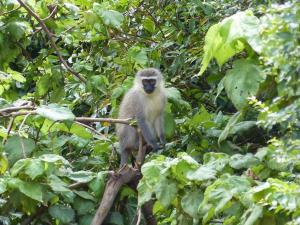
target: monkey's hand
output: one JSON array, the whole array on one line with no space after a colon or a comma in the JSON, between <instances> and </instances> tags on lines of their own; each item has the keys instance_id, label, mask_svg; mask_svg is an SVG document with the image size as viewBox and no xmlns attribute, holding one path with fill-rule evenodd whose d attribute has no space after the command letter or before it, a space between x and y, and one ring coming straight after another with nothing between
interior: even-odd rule
<instances>
[{"instance_id":1,"label":"monkey's hand","mask_svg":"<svg viewBox=\"0 0 300 225\"><path fill-rule=\"evenodd\" d=\"M160 145L162 145L164 147L166 143L166 140L164 135L160 135L159 140L160 138Z\"/></svg>"},{"instance_id":2,"label":"monkey's hand","mask_svg":"<svg viewBox=\"0 0 300 225\"><path fill-rule=\"evenodd\" d=\"M150 144L152 148L152 151L157 152L160 148L160 146L155 142L154 142Z\"/></svg>"}]
</instances>

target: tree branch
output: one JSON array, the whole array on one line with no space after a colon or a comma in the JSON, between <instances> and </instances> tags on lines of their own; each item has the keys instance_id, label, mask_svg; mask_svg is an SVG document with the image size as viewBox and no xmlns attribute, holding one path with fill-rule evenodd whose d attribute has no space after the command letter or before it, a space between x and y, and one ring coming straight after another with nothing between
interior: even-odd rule
<instances>
[{"instance_id":1,"label":"tree branch","mask_svg":"<svg viewBox=\"0 0 300 225\"><path fill-rule=\"evenodd\" d=\"M54 6L52 12L45 18L41 20L44 21L45 21L53 17L54 17L54 16L57 11L57 6L58 5Z\"/></svg>"},{"instance_id":2,"label":"tree branch","mask_svg":"<svg viewBox=\"0 0 300 225\"><path fill-rule=\"evenodd\" d=\"M86 83L86 79L83 77L77 72L71 68L62 56L60 52L60 51L55 43L54 36L52 32L50 32L50 31L43 20L27 5L21 0L17 0L22 7L33 17L37 20L48 37L50 41L52 48L54 48L55 51L59 59L59 60L69 72L70 72L81 81L85 83Z\"/></svg>"},{"instance_id":3,"label":"tree branch","mask_svg":"<svg viewBox=\"0 0 300 225\"><path fill-rule=\"evenodd\" d=\"M34 110L30 111L20 111L18 110L27 109L35 109L35 107L25 106L21 106L19 107L11 107L0 110L0 114L2 114L2 116L0 116L0 118L13 117L15 117L30 114L30 115L34 115L38 113ZM99 122L116 123L125 124L129 125L134 126L134 120L130 118L126 119L122 119L104 118L100 118L80 117L75 117L74 121L78 122L82 125L83 125L82 122ZM89 129L91 129L91 127L89 127L86 125L85 127ZM93 131L95 131L94 128Z\"/></svg>"},{"instance_id":4,"label":"tree branch","mask_svg":"<svg viewBox=\"0 0 300 225\"><path fill-rule=\"evenodd\" d=\"M24 106L11 107L0 109L0 114L3 114L5 112L9 112L18 111L24 109L35 109L35 107L26 105L27 106Z\"/></svg>"},{"instance_id":5,"label":"tree branch","mask_svg":"<svg viewBox=\"0 0 300 225\"><path fill-rule=\"evenodd\" d=\"M104 118L97 118L81 117L77 117L73 120L80 122L100 122L115 123L126 124L130 125L134 125L134 121L130 118L126 119L120 119Z\"/></svg>"},{"instance_id":6,"label":"tree branch","mask_svg":"<svg viewBox=\"0 0 300 225\"><path fill-rule=\"evenodd\" d=\"M17 8L10 10L9 11L0 13L0 16L5 16L3 15L9 14L13 12L18 10L21 6L18 6Z\"/></svg>"}]
</instances>

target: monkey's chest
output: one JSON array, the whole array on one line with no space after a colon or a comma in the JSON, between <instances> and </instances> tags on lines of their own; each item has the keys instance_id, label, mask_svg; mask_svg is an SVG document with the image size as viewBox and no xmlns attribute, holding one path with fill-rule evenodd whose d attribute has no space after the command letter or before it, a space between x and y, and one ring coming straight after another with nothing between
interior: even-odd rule
<instances>
[{"instance_id":1,"label":"monkey's chest","mask_svg":"<svg viewBox=\"0 0 300 225\"><path fill-rule=\"evenodd\" d=\"M159 116L161 112L163 107L163 103L161 98L155 97L146 100L148 101L146 102L144 111L146 115L146 117L148 122L153 124L155 121Z\"/></svg>"}]
</instances>

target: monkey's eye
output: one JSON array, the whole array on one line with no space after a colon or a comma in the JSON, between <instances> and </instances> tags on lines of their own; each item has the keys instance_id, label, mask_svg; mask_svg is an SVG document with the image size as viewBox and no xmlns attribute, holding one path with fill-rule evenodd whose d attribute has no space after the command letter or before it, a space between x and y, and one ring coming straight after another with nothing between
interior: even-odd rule
<instances>
[{"instance_id":1,"label":"monkey's eye","mask_svg":"<svg viewBox=\"0 0 300 225\"><path fill-rule=\"evenodd\" d=\"M149 83L152 85L155 85L156 84L156 80L152 79L150 81L149 79Z\"/></svg>"}]
</instances>

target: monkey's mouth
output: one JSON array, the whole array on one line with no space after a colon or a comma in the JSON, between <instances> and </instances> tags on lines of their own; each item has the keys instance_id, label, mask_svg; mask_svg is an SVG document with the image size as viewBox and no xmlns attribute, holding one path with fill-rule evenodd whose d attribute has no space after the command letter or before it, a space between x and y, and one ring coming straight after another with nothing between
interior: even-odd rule
<instances>
[{"instance_id":1,"label":"monkey's mouth","mask_svg":"<svg viewBox=\"0 0 300 225\"><path fill-rule=\"evenodd\" d=\"M147 94L149 94L153 93L154 89L144 89Z\"/></svg>"}]
</instances>

